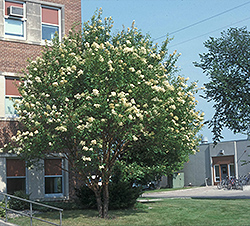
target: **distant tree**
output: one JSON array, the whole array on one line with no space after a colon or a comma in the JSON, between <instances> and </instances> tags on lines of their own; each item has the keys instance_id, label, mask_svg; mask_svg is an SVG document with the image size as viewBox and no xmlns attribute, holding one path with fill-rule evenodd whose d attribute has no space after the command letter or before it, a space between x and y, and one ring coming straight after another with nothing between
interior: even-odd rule
<instances>
[{"instance_id":1,"label":"distant tree","mask_svg":"<svg viewBox=\"0 0 250 226\"><path fill-rule=\"evenodd\" d=\"M13 150L31 164L50 155L62 153L68 161L71 169L79 174L84 184L94 191L100 216L106 218L108 213L109 197L108 187L114 166L119 160L127 169L127 175L139 175L140 169L148 170L159 167L162 173L175 169L182 163L188 159L188 155L196 151L199 139L196 135L202 126L203 114L195 110L196 102L193 95L197 90L195 82L187 86L187 79L176 75L177 70L175 64L178 57L176 53L168 55L167 48L167 39L160 48L152 43L148 35L143 35L133 24L131 29L124 30L111 36L112 18L101 18L102 11L98 11L88 22L84 23L82 32L71 32L63 38L62 42L57 38L46 45L41 57L29 62L28 72L22 80L26 81L19 87L23 98L16 106L23 128L12 140L16 146ZM136 167L130 166L134 161L138 163Z\"/></svg>"},{"instance_id":2,"label":"distant tree","mask_svg":"<svg viewBox=\"0 0 250 226\"><path fill-rule=\"evenodd\" d=\"M200 63L195 62L195 66L202 68L204 73L210 78L210 82L206 83L205 98L209 101L214 101L215 114L208 124L214 135L214 141L217 142L222 138L222 130L226 127L236 133L247 133L250 123L250 34L246 28L231 28L221 33L221 37L217 38L212 37L203 44L209 52L200 54Z\"/></svg>"}]
</instances>

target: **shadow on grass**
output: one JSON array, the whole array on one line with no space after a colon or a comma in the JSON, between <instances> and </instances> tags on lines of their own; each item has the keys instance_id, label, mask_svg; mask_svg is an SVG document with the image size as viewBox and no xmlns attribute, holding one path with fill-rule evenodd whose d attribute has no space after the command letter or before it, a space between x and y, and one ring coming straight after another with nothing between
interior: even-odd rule
<instances>
[{"instance_id":1,"label":"shadow on grass","mask_svg":"<svg viewBox=\"0 0 250 226\"><path fill-rule=\"evenodd\" d=\"M98 211L94 209L77 209L75 210L67 210L63 211L63 220L66 221L70 221L70 219L83 218L99 218ZM139 203L137 208L126 209L116 210L109 210L109 214L110 218L111 219L119 217L123 217L135 215L143 213L146 213L148 209L144 204L140 203ZM45 218L53 220L58 220L59 218L59 213L57 212L46 212L48 213L43 213L35 214L36 217L41 218Z\"/></svg>"},{"instance_id":2,"label":"shadow on grass","mask_svg":"<svg viewBox=\"0 0 250 226\"><path fill-rule=\"evenodd\" d=\"M104 223L108 220L112 225L116 223L119 219L124 218L136 217L144 213L148 213L149 209L146 205L141 203L137 203L134 208L125 209L117 210L109 210L109 215L108 219L104 219L100 218L96 209L79 209L71 208L73 209L68 208L68 209L63 211L63 225L71 225L71 226L75 225L79 226L88 225L99 225ZM48 221L59 224L60 215L59 217L59 211L55 211L43 212L42 211L33 215L36 217ZM14 223L21 226L25 226L29 225L30 219L29 217L18 217L13 219L8 218L8 222ZM44 223L40 221L34 220L34 226L44 226L49 224Z\"/></svg>"}]
</instances>

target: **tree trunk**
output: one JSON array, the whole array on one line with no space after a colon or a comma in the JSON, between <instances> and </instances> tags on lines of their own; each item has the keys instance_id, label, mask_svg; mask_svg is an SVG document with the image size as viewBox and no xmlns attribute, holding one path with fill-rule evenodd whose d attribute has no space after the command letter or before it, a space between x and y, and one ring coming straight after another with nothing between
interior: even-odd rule
<instances>
[{"instance_id":1,"label":"tree trunk","mask_svg":"<svg viewBox=\"0 0 250 226\"><path fill-rule=\"evenodd\" d=\"M101 217L106 218L108 218L108 214L109 200L109 193L108 186L108 182L107 182L103 184L103 216Z\"/></svg>"},{"instance_id":2,"label":"tree trunk","mask_svg":"<svg viewBox=\"0 0 250 226\"><path fill-rule=\"evenodd\" d=\"M101 198L101 192L99 191L100 192L95 192L96 199L97 203L97 205L99 216L103 218L103 204Z\"/></svg>"},{"instance_id":3,"label":"tree trunk","mask_svg":"<svg viewBox=\"0 0 250 226\"><path fill-rule=\"evenodd\" d=\"M103 183L103 200L102 202L101 195L101 191L95 191L95 193L97 204L98 212L100 217L103 218L108 218L108 214L109 200L109 196L108 183Z\"/></svg>"}]
</instances>

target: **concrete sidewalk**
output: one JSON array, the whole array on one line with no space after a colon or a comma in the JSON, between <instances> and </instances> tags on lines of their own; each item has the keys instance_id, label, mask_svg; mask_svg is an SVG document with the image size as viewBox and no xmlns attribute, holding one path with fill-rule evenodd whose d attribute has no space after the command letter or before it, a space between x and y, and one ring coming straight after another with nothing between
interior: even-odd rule
<instances>
[{"instance_id":1,"label":"concrete sidewalk","mask_svg":"<svg viewBox=\"0 0 250 226\"><path fill-rule=\"evenodd\" d=\"M4 221L0 219L0 226L18 226L18 225L7 222Z\"/></svg>"},{"instance_id":2,"label":"concrete sidewalk","mask_svg":"<svg viewBox=\"0 0 250 226\"><path fill-rule=\"evenodd\" d=\"M250 199L250 190L246 189L240 190L233 190L235 189L230 190L226 190L222 189L220 190L215 186L208 186L206 187L199 187L186 189L171 191L160 192L160 190L152 193L145 193L141 196L147 198L206 198L225 199Z\"/></svg>"}]
</instances>

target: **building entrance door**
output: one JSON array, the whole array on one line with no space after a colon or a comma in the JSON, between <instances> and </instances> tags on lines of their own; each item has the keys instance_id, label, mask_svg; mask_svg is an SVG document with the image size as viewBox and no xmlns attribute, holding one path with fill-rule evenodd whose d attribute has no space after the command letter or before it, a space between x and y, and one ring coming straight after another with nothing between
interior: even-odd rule
<instances>
[{"instance_id":1,"label":"building entrance door","mask_svg":"<svg viewBox=\"0 0 250 226\"><path fill-rule=\"evenodd\" d=\"M213 162L213 179L214 185L215 185L225 178L235 176L234 158L234 156L223 156L221 157L214 157L212 158Z\"/></svg>"},{"instance_id":2,"label":"building entrance door","mask_svg":"<svg viewBox=\"0 0 250 226\"><path fill-rule=\"evenodd\" d=\"M220 164L221 172L221 179L226 179L227 177L228 175L229 177L228 172L228 165L226 164L222 164L221 166Z\"/></svg>"}]
</instances>

